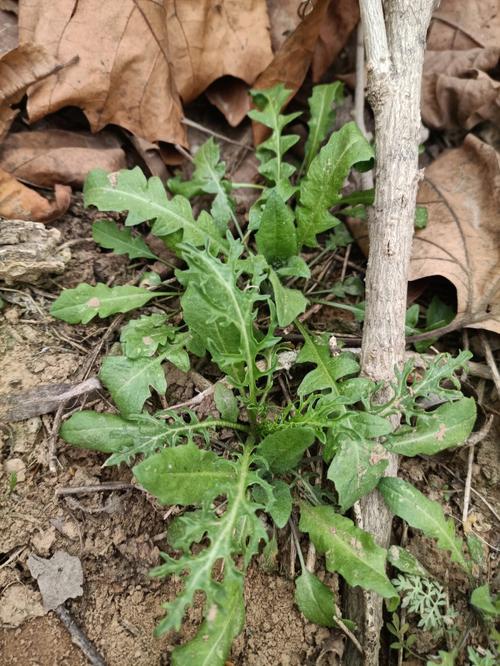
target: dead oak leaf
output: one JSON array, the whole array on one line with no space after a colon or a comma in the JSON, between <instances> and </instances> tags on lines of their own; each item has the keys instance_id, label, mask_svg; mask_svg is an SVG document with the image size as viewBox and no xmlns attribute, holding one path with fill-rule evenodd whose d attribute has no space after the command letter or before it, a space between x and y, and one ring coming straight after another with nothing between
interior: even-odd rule
<instances>
[{"instance_id":1,"label":"dead oak leaf","mask_svg":"<svg viewBox=\"0 0 500 666\"><path fill-rule=\"evenodd\" d=\"M479 123L488 120L500 126L500 82L494 80L488 73L495 69L500 61L500 48L477 48L466 50L427 51L425 55L422 89L422 120L427 126L437 129L456 129L461 128L470 129Z\"/></svg>"},{"instance_id":2,"label":"dead oak leaf","mask_svg":"<svg viewBox=\"0 0 500 666\"><path fill-rule=\"evenodd\" d=\"M25 94L29 86L53 73L61 68L59 60L40 45L24 43L2 55L0 59L0 140L4 137L18 111L11 108L11 105L18 103Z\"/></svg>"},{"instance_id":3,"label":"dead oak leaf","mask_svg":"<svg viewBox=\"0 0 500 666\"><path fill-rule=\"evenodd\" d=\"M320 81L330 65L334 62L346 44L352 32L358 23L359 19L359 3L355 0L335 0L330 2L324 20L321 24L312 62L312 75L314 83Z\"/></svg>"},{"instance_id":4,"label":"dead oak leaf","mask_svg":"<svg viewBox=\"0 0 500 666\"><path fill-rule=\"evenodd\" d=\"M218 76L231 75L251 84L272 58L266 0L185 0L181 3L174 0L107 0L81 0L77 3L58 0L48 4L40 0L28 3L22 0L19 20L20 36L26 41L46 44L62 61L78 53L79 61L77 66L45 81L29 91L28 110L30 120L34 121L65 106L77 106L84 111L94 132L111 123L124 127L137 136L152 142L161 141L186 145L186 132L183 124L181 100L188 102L202 93Z\"/></svg>"},{"instance_id":5,"label":"dead oak leaf","mask_svg":"<svg viewBox=\"0 0 500 666\"><path fill-rule=\"evenodd\" d=\"M417 232L414 239L409 279L413 280L436 275L446 277L457 289L457 317L453 324L467 327L484 329L500 333L500 274L498 268L500 264L500 157L495 149L469 134L461 147L444 153L427 169L418 193L418 203L428 209L429 220L426 228Z\"/></svg>"},{"instance_id":6,"label":"dead oak leaf","mask_svg":"<svg viewBox=\"0 0 500 666\"><path fill-rule=\"evenodd\" d=\"M52 55L64 61L78 55L78 63L34 86L28 92L28 118L33 122L66 106L76 106L83 110L89 121L92 131L96 132L112 122L152 142L159 140L183 144L187 143L182 122L182 110L169 62L165 3L142 0L82 0L74 3L58 0L48 3L38 0L28 2L21 0L19 16L19 32L21 40L35 44L46 44Z\"/></svg>"},{"instance_id":7,"label":"dead oak leaf","mask_svg":"<svg viewBox=\"0 0 500 666\"><path fill-rule=\"evenodd\" d=\"M10 133L0 146L0 167L9 172L12 176L39 186L50 187L58 183L76 186L81 186L90 170L96 167L112 173L126 168L125 154L116 138L112 135L105 132L93 135L87 132L73 132L55 129Z\"/></svg>"},{"instance_id":8,"label":"dead oak leaf","mask_svg":"<svg viewBox=\"0 0 500 666\"><path fill-rule=\"evenodd\" d=\"M66 212L69 206L71 198L71 188L64 185L55 185L55 201L49 201L33 190L27 187L18 181L8 173L0 168L0 216L9 219L31 220L41 222L46 222L56 219Z\"/></svg>"},{"instance_id":9,"label":"dead oak leaf","mask_svg":"<svg viewBox=\"0 0 500 666\"><path fill-rule=\"evenodd\" d=\"M243 80L248 84L252 84L260 73L267 67L273 58L270 35L266 0L194 0L179 2L172 0L165 0L168 37L171 60L176 85L183 102L189 102L196 98L214 81L223 76L232 76Z\"/></svg>"},{"instance_id":10,"label":"dead oak leaf","mask_svg":"<svg viewBox=\"0 0 500 666\"><path fill-rule=\"evenodd\" d=\"M427 46L428 50L463 50L478 47L498 46L498 36L500 32L500 13L498 0L468 0L464 2L460 0L441 0L440 5L434 13L428 33Z\"/></svg>"}]
</instances>

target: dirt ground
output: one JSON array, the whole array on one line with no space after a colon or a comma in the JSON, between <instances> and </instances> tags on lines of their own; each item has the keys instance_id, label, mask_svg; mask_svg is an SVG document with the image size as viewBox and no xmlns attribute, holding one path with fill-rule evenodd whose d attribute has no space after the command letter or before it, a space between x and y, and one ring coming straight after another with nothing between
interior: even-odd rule
<instances>
[{"instance_id":1,"label":"dirt ground","mask_svg":"<svg viewBox=\"0 0 500 666\"><path fill-rule=\"evenodd\" d=\"M190 613L185 635L173 633L158 639L152 637L153 628L163 613L161 604L173 595L175 583L149 579L147 570L158 563L160 550L164 547L169 515L133 487L105 493L56 495L57 489L109 481L130 482L131 476L127 467L103 468L104 455L73 449L57 440L58 472L51 475L47 465L49 440L53 430L54 414L3 425L0 434L0 547L0 666L82 666L87 662L55 614L45 614L37 587L26 564L31 552L46 558L60 549L80 558L84 574L83 596L66 604L73 617L103 656L108 666L160 666L169 664L169 652L194 630L200 618L200 607ZM51 319L47 311L61 287L72 287L83 281L127 281L126 260L100 251L89 240L91 223L77 203L70 214L55 225L70 242L73 257L64 274L38 288L4 291L7 304L0 316L0 397L46 384L74 382L110 324L100 319L86 327L72 326ZM244 666L298 666L304 664L341 664L343 638L337 633L306 623L294 605L289 543L284 543L283 556L274 573L267 573L256 562L249 574L246 590L247 620L245 629L233 647L232 664ZM446 511L460 517L468 451L456 451L427 461L412 458L403 463L402 473L433 498L447 499ZM494 517L485 502L499 506L493 489L498 485L498 432L494 431L478 448L472 474L474 493L471 500L471 524L485 543L494 543ZM446 556L434 549L429 541L409 533L409 547L434 574L458 593L456 602L460 610L460 592L465 583L457 568L447 569ZM8 488L12 469L18 474L15 488ZM194 387L183 385L176 389L188 394ZM105 401L104 394L88 399ZM91 374L98 371L99 356ZM436 646L429 644L430 655ZM487 567L494 566L490 556Z\"/></svg>"}]
</instances>

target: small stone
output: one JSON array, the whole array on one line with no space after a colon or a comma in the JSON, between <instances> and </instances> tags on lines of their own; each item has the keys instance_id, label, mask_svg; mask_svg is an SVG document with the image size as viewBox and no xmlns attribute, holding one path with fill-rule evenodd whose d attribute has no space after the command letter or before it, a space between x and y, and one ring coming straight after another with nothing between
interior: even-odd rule
<instances>
[{"instance_id":1,"label":"small stone","mask_svg":"<svg viewBox=\"0 0 500 666\"><path fill-rule=\"evenodd\" d=\"M38 554L45 556L49 554L51 548L54 543L56 536L56 529L52 526L47 529L37 533L32 537L31 542L34 548Z\"/></svg>"},{"instance_id":2,"label":"small stone","mask_svg":"<svg viewBox=\"0 0 500 666\"><path fill-rule=\"evenodd\" d=\"M24 482L26 478L26 466L24 462L21 458L13 458L6 461L3 466L5 473L9 476L16 474L16 482Z\"/></svg>"}]
</instances>

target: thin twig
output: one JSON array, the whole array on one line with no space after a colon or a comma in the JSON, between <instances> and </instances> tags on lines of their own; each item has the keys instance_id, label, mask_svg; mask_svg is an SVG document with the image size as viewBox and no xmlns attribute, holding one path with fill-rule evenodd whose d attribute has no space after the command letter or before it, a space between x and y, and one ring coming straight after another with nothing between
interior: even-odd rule
<instances>
[{"instance_id":1,"label":"thin twig","mask_svg":"<svg viewBox=\"0 0 500 666\"><path fill-rule=\"evenodd\" d=\"M192 163L194 162L192 155L183 147L179 144L174 144L174 145L177 151L183 155L186 159Z\"/></svg>"},{"instance_id":2,"label":"thin twig","mask_svg":"<svg viewBox=\"0 0 500 666\"><path fill-rule=\"evenodd\" d=\"M356 54L356 78L354 100L354 118L356 123L364 136L368 139L370 138L366 129L364 117L365 107L365 85L366 81L365 72L365 50L363 28L363 24L360 20L357 29ZM361 186L363 190L369 189L373 188L373 171L360 173Z\"/></svg>"},{"instance_id":3,"label":"thin twig","mask_svg":"<svg viewBox=\"0 0 500 666\"><path fill-rule=\"evenodd\" d=\"M500 516L494 508L483 495L476 490L471 486L471 492L479 498L491 512L500 523ZM456 479L463 484L465 483L462 479L445 464L438 461L436 461L438 465L442 467ZM426 457L422 456L424 459L428 459Z\"/></svg>"},{"instance_id":4,"label":"thin twig","mask_svg":"<svg viewBox=\"0 0 500 666\"><path fill-rule=\"evenodd\" d=\"M475 445L481 442L488 434L491 428L493 421L493 415L490 415L481 429L477 432L471 435L465 445L470 447L469 450L467 472L465 484L462 519L465 524L467 518L469 507L471 490L473 462L474 459Z\"/></svg>"},{"instance_id":5,"label":"thin twig","mask_svg":"<svg viewBox=\"0 0 500 666\"><path fill-rule=\"evenodd\" d=\"M136 490L143 491L139 486L133 484L122 482L116 482L112 481L110 482L104 482L100 484L87 485L83 486L63 487L57 488L55 492L55 496L63 496L81 494L89 494L97 492L127 490Z\"/></svg>"},{"instance_id":6,"label":"thin twig","mask_svg":"<svg viewBox=\"0 0 500 666\"><path fill-rule=\"evenodd\" d=\"M94 666L106 666L104 659L93 644L87 637L76 623L68 610L62 605L54 609L54 612L65 626L71 636L72 642L79 647L90 663Z\"/></svg>"},{"instance_id":7,"label":"thin twig","mask_svg":"<svg viewBox=\"0 0 500 666\"><path fill-rule=\"evenodd\" d=\"M183 118L181 122L187 126L191 127L228 143L244 148L248 151L252 151L254 150L253 146L230 138L187 118Z\"/></svg>"},{"instance_id":8,"label":"thin twig","mask_svg":"<svg viewBox=\"0 0 500 666\"><path fill-rule=\"evenodd\" d=\"M484 351L486 361L491 371L493 380L494 381L498 396L500 397L500 373L497 366L491 347L487 338L484 333L480 333L480 337Z\"/></svg>"},{"instance_id":9,"label":"thin twig","mask_svg":"<svg viewBox=\"0 0 500 666\"><path fill-rule=\"evenodd\" d=\"M9 557L6 561L1 564L0 565L0 570L6 567L17 559L26 548L26 546L22 546Z\"/></svg>"},{"instance_id":10,"label":"thin twig","mask_svg":"<svg viewBox=\"0 0 500 666\"><path fill-rule=\"evenodd\" d=\"M214 393L215 387L215 383L213 385L186 401L167 407L168 410L174 410L187 407L192 407L197 405ZM170 416L168 413L162 417L164 418L169 418ZM160 419L162 416L160 414Z\"/></svg>"},{"instance_id":11,"label":"thin twig","mask_svg":"<svg viewBox=\"0 0 500 666\"><path fill-rule=\"evenodd\" d=\"M51 474L56 474L58 470L57 447L57 439L64 410L67 403L66 401L60 403L54 417L48 441L48 467Z\"/></svg>"},{"instance_id":12,"label":"thin twig","mask_svg":"<svg viewBox=\"0 0 500 666\"><path fill-rule=\"evenodd\" d=\"M340 278L340 282L344 281L346 275L349 258L351 252L352 246L352 244L349 244L346 249Z\"/></svg>"},{"instance_id":13,"label":"thin twig","mask_svg":"<svg viewBox=\"0 0 500 666\"><path fill-rule=\"evenodd\" d=\"M469 507L471 490L473 464L475 448L474 444L470 446L468 455L467 472L464 491L463 510L462 517L462 521L465 523L467 519Z\"/></svg>"}]
</instances>

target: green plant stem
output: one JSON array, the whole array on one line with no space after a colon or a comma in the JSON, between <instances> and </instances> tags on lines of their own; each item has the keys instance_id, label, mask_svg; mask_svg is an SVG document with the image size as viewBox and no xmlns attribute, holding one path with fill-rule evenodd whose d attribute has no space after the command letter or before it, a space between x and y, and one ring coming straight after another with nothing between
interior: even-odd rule
<instances>
[{"instance_id":1,"label":"green plant stem","mask_svg":"<svg viewBox=\"0 0 500 666\"><path fill-rule=\"evenodd\" d=\"M253 183L233 183L232 181L231 185L232 189L241 189L246 188L263 190L266 189L265 186L259 184Z\"/></svg>"},{"instance_id":2,"label":"green plant stem","mask_svg":"<svg viewBox=\"0 0 500 666\"><path fill-rule=\"evenodd\" d=\"M222 419L210 419L190 424L189 423L179 426L172 426L173 430L177 429L179 431L195 431L219 427L224 427L243 432L248 433L250 429L247 425ZM171 413L167 410L162 413L156 413L155 417L166 419L171 417Z\"/></svg>"},{"instance_id":3,"label":"green plant stem","mask_svg":"<svg viewBox=\"0 0 500 666\"><path fill-rule=\"evenodd\" d=\"M232 221L236 229L241 241L245 244L246 244L245 236L238 221L236 216L232 210L231 209L230 213Z\"/></svg>"},{"instance_id":4,"label":"green plant stem","mask_svg":"<svg viewBox=\"0 0 500 666\"><path fill-rule=\"evenodd\" d=\"M296 478L303 486L306 492L309 497L309 499L313 505L318 506L320 503L317 498L311 486L298 472L293 472Z\"/></svg>"}]
</instances>

